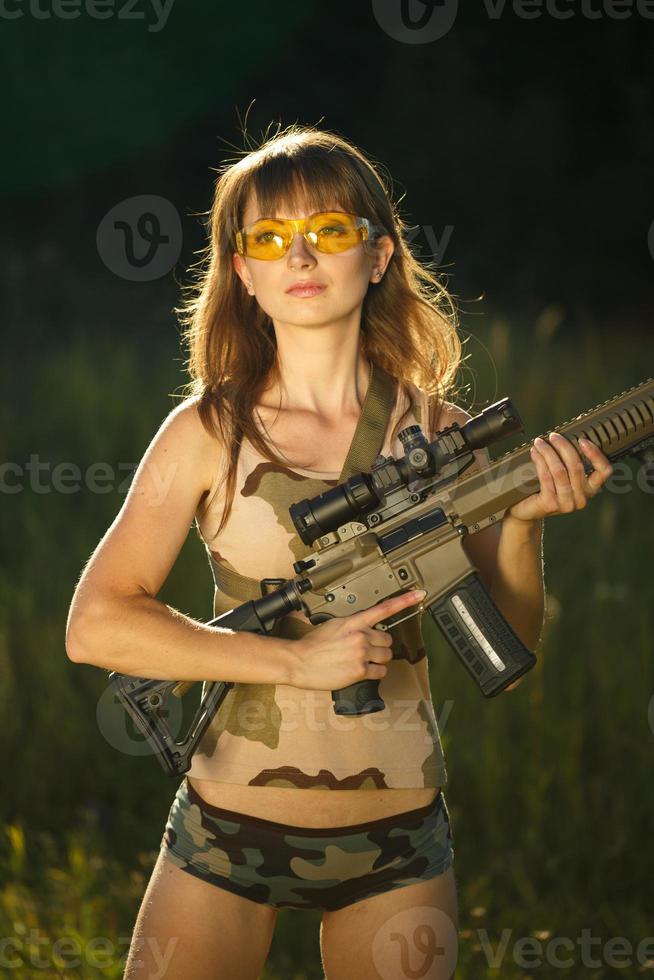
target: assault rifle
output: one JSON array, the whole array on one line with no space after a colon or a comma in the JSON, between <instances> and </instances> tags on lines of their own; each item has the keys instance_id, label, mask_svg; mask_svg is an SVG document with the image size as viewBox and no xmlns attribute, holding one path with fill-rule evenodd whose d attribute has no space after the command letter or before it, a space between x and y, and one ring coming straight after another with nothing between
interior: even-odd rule
<instances>
[{"instance_id":1,"label":"assault rifle","mask_svg":"<svg viewBox=\"0 0 654 980\"><path fill-rule=\"evenodd\" d=\"M293 564L296 575L260 598L242 604L209 621L207 625L262 634L271 634L278 619L297 609L314 625L361 611L404 591L426 589L424 601L376 625L386 631L427 609L452 650L485 697L494 697L533 667L537 658L520 640L489 595L461 545L463 539L501 521L510 506L540 489L536 468L529 454L529 441L466 478L464 474L475 460L473 453L525 428L509 397L501 399L461 426L457 422L439 432L434 442L428 443L419 425L408 426L398 434L404 450L404 458L378 456L371 473L358 473L327 492L291 505L289 512L301 541L317 550ZM176 741L166 722L168 696L181 697L194 682L143 679L111 671L109 680L120 702L151 745L166 773L176 777L190 769L192 753L234 683L208 681L186 736ZM643 463L645 480L654 488L654 379L650 379L556 429L577 447L581 436L598 445L612 463L629 454ZM331 693L336 714L362 714L384 710L377 680L365 680ZM587 475L593 466L582 456Z\"/></svg>"}]
</instances>

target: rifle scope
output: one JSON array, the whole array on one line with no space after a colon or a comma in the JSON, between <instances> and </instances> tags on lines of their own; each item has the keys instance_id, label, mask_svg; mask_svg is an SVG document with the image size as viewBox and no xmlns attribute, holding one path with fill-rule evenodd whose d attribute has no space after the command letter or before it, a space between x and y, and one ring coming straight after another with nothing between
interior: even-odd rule
<instances>
[{"instance_id":1,"label":"rifle scope","mask_svg":"<svg viewBox=\"0 0 654 980\"><path fill-rule=\"evenodd\" d=\"M411 425L400 431L398 437L403 445L405 458L380 457L370 473L357 473L344 482L317 496L305 499L292 505L289 512L300 539L309 547L319 538L351 521L357 521L366 513L381 505L388 487L397 485L398 479L405 484L424 477L437 475L443 467L454 460L501 440L518 431L524 431L523 422L509 398L505 397L487 408L461 426L457 422L439 432L433 443L428 443L419 425Z\"/></svg>"}]
</instances>

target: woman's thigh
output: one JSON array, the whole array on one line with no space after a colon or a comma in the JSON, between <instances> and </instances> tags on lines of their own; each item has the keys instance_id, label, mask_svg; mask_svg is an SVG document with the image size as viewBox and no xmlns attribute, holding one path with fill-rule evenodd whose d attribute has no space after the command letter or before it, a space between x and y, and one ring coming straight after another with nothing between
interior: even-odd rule
<instances>
[{"instance_id":1,"label":"woman's thigh","mask_svg":"<svg viewBox=\"0 0 654 980\"><path fill-rule=\"evenodd\" d=\"M423 881L388 891L323 914L320 935L320 945L326 980L402 980L419 977L423 980L450 980L454 977L458 953L458 900L453 865L444 872Z\"/></svg>"},{"instance_id":2,"label":"woman's thigh","mask_svg":"<svg viewBox=\"0 0 654 980\"><path fill-rule=\"evenodd\" d=\"M162 849L157 859L136 920L123 980L209 980L258 980L270 948L278 911L270 906L253 902L200 879L169 861Z\"/></svg>"}]
</instances>

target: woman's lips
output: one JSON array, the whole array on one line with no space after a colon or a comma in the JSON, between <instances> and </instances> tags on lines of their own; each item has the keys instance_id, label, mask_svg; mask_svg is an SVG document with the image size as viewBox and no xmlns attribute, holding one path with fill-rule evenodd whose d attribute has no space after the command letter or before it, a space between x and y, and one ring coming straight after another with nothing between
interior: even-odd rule
<instances>
[{"instance_id":1,"label":"woman's lips","mask_svg":"<svg viewBox=\"0 0 654 980\"><path fill-rule=\"evenodd\" d=\"M309 286L303 286L299 285L294 287L288 291L288 295L290 295L301 298L309 298L323 292L326 287L317 285Z\"/></svg>"}]
</instances>

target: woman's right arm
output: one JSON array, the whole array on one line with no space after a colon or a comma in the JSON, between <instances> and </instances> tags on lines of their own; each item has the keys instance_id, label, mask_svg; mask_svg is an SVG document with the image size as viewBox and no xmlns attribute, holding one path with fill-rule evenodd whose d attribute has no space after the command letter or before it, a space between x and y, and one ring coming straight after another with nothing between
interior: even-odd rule
<instances>
[{"instance_id":1,"label":"woman's right arm","mask_svg":"<svg viewBox=\"0 0 654 980\"><path fill-rule=\"evenodd\" d=\"M205 681L219 680L250 683L292 683L294 658L289 641L280 638L210 627L187 616L155 598L169 574L187 536L202 495L210 488L219 447L203 428L193 399L176 406L163 422L139 464L120 512L97 546L84 569L73 596L68 617L65 644L70 660L149 679Z\"/></svg>"}]
</instances>

